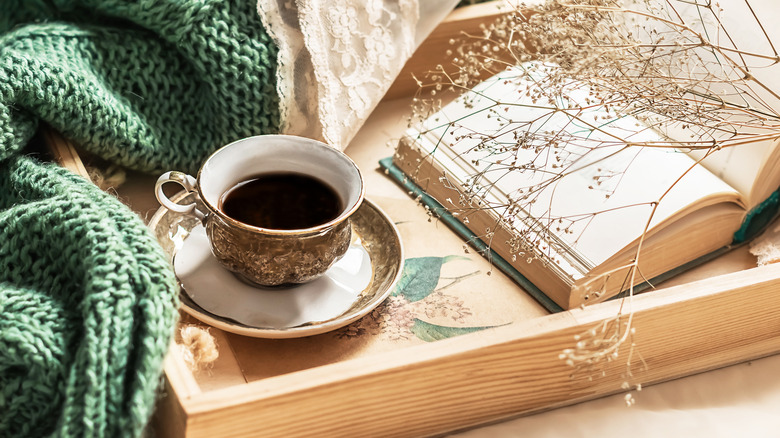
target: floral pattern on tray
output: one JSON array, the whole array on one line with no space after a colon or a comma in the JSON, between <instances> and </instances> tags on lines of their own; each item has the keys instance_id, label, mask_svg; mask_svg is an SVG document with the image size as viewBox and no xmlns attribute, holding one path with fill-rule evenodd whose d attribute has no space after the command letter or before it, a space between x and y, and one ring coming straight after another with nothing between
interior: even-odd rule
<instances>
[{"instance_id":1,"label":"floral pattern on tray","mask_svg":"<svg viewBox=\"0 0 780 438\"><path fill-rule=\"evenodd\" d=\"M393 292L386 302L362 319L346 327L339 329L336 333L337 337L346 338L355 337L368 334L384 336L393 340L406 340L415 337L427 342L434 341L489 328L493 326L464 326L467 317L472 315L472 311L464 304L464 300L456 296L447 294L445 290L464 279L479 274L479 270L454 277L442 277L441 272L442 265L453 260L469 260L466 256L450 255L443 257L420 257L406 259L402 276ZM441 325L425 321L431 319L446 319L452 321L452 325ZM439 287L440 280L448 281Z\"/></svg>"}]
</instances>

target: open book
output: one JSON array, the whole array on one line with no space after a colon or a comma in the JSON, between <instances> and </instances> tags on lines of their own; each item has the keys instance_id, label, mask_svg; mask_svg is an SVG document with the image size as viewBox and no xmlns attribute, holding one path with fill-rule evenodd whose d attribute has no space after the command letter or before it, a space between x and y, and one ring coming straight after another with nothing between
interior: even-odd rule
<instances>
[{"instance_id":1,"label":"open book","mask_svg":"<svg viewBox=\"0 0 780 438\"><path fill-rule=\"evenodd\" d=\"M420 126L409 130L400 142L392 163L521 274L564 309L603 300L749 237L750 229L776 212L777 200L771 197L780 185L780 150L777 133L755 136L756 141L710 153L671 147L646 147L650 144L669 145L675 127L660 131L650 127L650 122L597 105L586 105L590 89L576 84L567 85L562 100L550 104L542 99L547 66L533 65L512 68L487 80L431 116Z\"/></svg>"}]
</instances>

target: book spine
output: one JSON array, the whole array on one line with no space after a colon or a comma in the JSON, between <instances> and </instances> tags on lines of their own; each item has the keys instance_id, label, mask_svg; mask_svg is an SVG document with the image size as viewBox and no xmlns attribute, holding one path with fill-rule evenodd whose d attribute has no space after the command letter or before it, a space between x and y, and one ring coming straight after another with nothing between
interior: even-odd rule
<instances>
[{"instance_id":1,"label":"book spine","mask_svg":"<svg viewBox=\"0 0 780 438\"><path fill-rule=\"evenodd\" d=\"M735 231L733 242L735 244L739 244L750 240L757 236L767 228L780 214L780 190L772 193L768 198L748 212L739 230Z\"/></svg>"}]
</instances>

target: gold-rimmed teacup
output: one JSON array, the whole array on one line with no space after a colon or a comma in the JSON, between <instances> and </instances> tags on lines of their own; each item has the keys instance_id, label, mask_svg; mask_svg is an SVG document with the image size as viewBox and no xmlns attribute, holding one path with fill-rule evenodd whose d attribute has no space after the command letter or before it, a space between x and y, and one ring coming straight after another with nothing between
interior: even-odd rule
<instances>
[{"instance_id":1,"label":"gold-rimmed teacup","mask_svg":"<svg viewBox=\"0 0 780 438\"><path fill-rule=\"evenodd\" d=\"M347 251L351 240L350 216L358 209L364 197L363 179L357 165L342 152L321 142L306 138L286 135L261 135L240 140L223 147L210 156L203 164L196 178L178 171L169 171L160 176L156 184L155 193L160 204L172 211L197 217L204 224L214 257L226 268L245 281L260 286L274 286L304 283L318 278ZM304 229L275 229L259 227L242 222L226 214L221 205L222 196L241 182L269 173L293 173L315 178L329 186L340 198L342 209L334 219ZM177 183L187 191L197 193L200 202L182 205L172 202L163 191L163 185L170 182Z\"/></svg>"}]
</instances>

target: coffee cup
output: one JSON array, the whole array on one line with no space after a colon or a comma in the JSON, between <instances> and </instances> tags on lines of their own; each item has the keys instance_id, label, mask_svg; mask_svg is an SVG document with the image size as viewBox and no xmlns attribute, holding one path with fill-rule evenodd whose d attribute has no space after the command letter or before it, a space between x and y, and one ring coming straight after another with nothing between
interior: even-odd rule
<instances>
[{"instance_id":1,"label":"coffee cup","mask_svg":"<svg viewBox=\"0 0 780 438\"><path fill-rule=\"evenodd\" d=\"M179 171L169 171L160 176L154 190L160 204L172 211L196 217L203 223L215 258L226 268L248 283L261 286L276 286L304 283L318 278L347 251L351 241L350 217L359 207L364 197L364 188L361 174L355 163L344 153L319 141L288 135L260 135L239 140L217 150L203 164L195 178ZM200 202L181 205L170 200L163 191L163 184L178 183L188 192L195 192Z\"/></svg>"}]
</instances>

